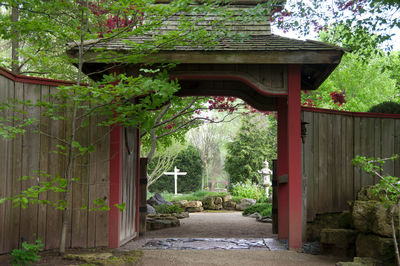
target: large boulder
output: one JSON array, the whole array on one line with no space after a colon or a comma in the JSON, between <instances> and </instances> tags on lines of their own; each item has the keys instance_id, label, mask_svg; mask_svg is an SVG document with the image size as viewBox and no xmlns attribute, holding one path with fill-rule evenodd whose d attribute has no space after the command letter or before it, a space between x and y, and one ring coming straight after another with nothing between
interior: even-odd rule
<instances>
[{"instance_id":1,"label":"large boulder","mask_svg":"<svg viewBox=\"0 0 400 266\"><path fill-rule=\"evenodd\" d=\"M353 229L353 225L351 213L349 211L345 211L340 213L317 214L315 220L311 223L307 223L307 241L311 242L316 241L320 239L322 229Z\"/></svg>"},{"instance_id":2,"label":"large boulder","mask_svg":"<svg viewBox=\"0 0 400 266\"><path fill-rule=\"evenodd\" d=\"M147 199L147 203L153 206L158 205L165 204L169 205L173 205L172 203L165 200L159 193L155 193L154 197L153 195L148 201Z\"/></svg>"},{"instance_id":3,"label":"large boulder","mask_svg":"<svg viewBox=\"0 0 400 266\"><path fill-rule=\"evenodd\" d=\"M383 205L383 203L372 200L367 201L354 201L352 208L352 215L355 228L361 232L366 233L372 233L387 237L391 237L392 235L390 210Z\"/></svg>"},{"instance_id":4,"label":"large boulder","mask_svg":"<svg viewBox=\"0 0 400 266\"><path fill-rule=\"evenodd\" d=\"M395 253L394 246L392 238L386 238L375 235L369 234L359 234L356 240L356 253L358 257L369 257L377 259L383 262L383 265L387 265L395 261Z\"/></svg>"},{"instance_id":5,"label":"large boulder","mask_svg":"<svg viewBox=\"0 0 400 266\"><path fill-rule=\"evenodd\" d=\"M365 186L367 187L363 187L357 192L357 196L356 199L362 201L366 201L373 200L380 201L379 197L379 193L378 195L370 190L375 186Z\"/></svg>"},{"instance_id":6,"label":"large boulder","mask_svg":"<svg viewBox=\"0 0 400 266\"><path fill-rule=\"evenodd\" d=\"M156 230L166 228L180 226L180 222L179 219L174 216L156 215L149 215L146 219L146 228L149 232L151 230Z\"/></svg>"},{"instance_id":7,"label":"large boulder","mask_svg":"<svg viewBox=\"0 0 400 266\"><path fill-rule=\"evenodd\" d=\"M222 203L223 209L228 210L235 210L236 204L235 202L231 200L226 200L228 201L225 201Z\"/></svg>"},{"instance_id":8,"label":"large boulder","mask_svg":"<svg viewBox=\"0 0 400 266\"><path fill-rule=\"evenodd\" d=\"M320 241L323 253L328 254L332 254L337 256L354 257L355 251L354 245L356 241L357 233L359 233L355 230L347 229L322 229L320 236Z\"/></svg>"},{"instance_id":9,"label":"large boulder","mask_svg":"<svg viewBox=\"0 0 400 266\"><path fill-rule=\"evenodd\" d=\"M185 210L188 212L202 212L204 210L203 207L202 202L200 201L191 201L187 202L185 206Z\"/></svg>"},{"instance_id":10,"label":"large boulder","mask_svg":"<svg viewBox=\"0 0 400 266\"><path fill-rule=\"evenodd\" d=\"M207 209L212 210L221 210L223 206L222 205L223 201L221 197L217 197L207 196L202 200L202 204L203 208L207 210Z\"/></svg>"},{"instance_id":11,"label":"large boulder","mask_svg":"<svg viewBox=\"0 0 400 266\"><path fill-rule=\"evenodd\" d=\"M173 203L179 206L179 207L185 209L186 207L187 202L188 204L188 200L180 200L182 201L177 201Z\"/></svg>"},{"instance_id":12,"label":"large boulder","mask_svg":"<svg viewBox=\"0 0 400 266\"><path fill-rule=\"evenodd\" d=\"M147 204L147 214L156 214L157 213L154 207L153 207L149 204Z\"/></svg>"},{"instance_id":13,"label":"large boulder","mask_svg":"<svg viewBox=\"0 0 400 266\"><path fill-rule=\"evenodd\" d=\"M373 258L363 257L354 257L353 260L353 262L340 262L336 263L336 266L379 266L383 265L381 261L378 260Z\"/></svg>"},{"instance_id":14,"label":"large boulder","mask_svg":"<svg viewBox=\"0 0 400 266\"><path fill-rule=\"evenodd\" d=\"M241 211L242 211L246 208L255 204L256 202L257 201L253 199L249 199L243 198L245 199L241 199L239 203L235 205L236 210Z\"/></svg>"},{"instance_id":15,"label":"large boulder","mask_svg":"<svg viewBox=\"0 0 400 266\"><path fill-rule=\"evenodd\" d=\"M223 203L230 201L232 201L232 196L230 195L225 195L227 196L223 196L222 199Z\"/></svg>"}]
</instances>

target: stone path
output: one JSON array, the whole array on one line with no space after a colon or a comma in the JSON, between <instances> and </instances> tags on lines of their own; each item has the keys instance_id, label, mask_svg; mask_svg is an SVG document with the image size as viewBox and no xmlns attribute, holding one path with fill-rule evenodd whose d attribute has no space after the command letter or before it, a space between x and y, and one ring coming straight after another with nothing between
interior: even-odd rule
<instances>
[{"instance_id":1,"label":"stone path","mask_svg":"<svg viewBox=\"0 0 400 266\"><path fill-rule=\"evenodd\" d=\"M270 238L266 239L245 239L223 238L188 238L184 239L170 238L168 239L162 239L150 240L141 248L146 249L162 249L185 250L206 250L219 249L226 250L249 249L257 248L262 249L266 249L271 251L280 250L288 250L285 246L275 239Z\"/></svg>"}]
</instances>

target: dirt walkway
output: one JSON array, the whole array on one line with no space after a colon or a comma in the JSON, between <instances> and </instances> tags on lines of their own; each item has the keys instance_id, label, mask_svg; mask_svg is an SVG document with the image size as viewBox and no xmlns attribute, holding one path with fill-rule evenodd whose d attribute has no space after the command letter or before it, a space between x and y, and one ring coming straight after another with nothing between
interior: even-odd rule
<instances>
[{"instance_id":1,"label":"dirt walkway","mask_svg":"<svg viewBox=\"0 0 400 266\"><path fill-rule=\"evenodd\" d=\"M245 266L267 265L276 266L293 266L317 266L334 265L338 260L334 258L304 254L291 251L268 251L264 250L144 250L142 261L141 265L184 266L214 265Z\"/></svg>"},{"instance_id":2,"label":"dirt walkway","mask_svg":"<svg viewBox=\"0 0 400 266\"><path fill-rule=\"evenodd\" d=\"M241 212L211 213L204 212L202 213L190 213L190 217L185 219L180 220L181 226L179 227L171 228L155 231L146 232L146 238L165 238L172 237L179 238L194 237L217 238L271 238L277 236L272 234L272 225L269 223L261 223L256 221L256 219L242 216Z\"/></svg>"},{"instance_id":3,"label":"dirt walkway","mask_svg":"<svg viewBox=\"0 0 400 266\"><path fill-rule=\"evenodd\" d=\"M334 265L339 259L331 257L312 255L290 251L271 251L265 249L224 250L143 250L143 254L142 265L188 266L195 265L227 265L231 266L240 265L293 265L297 266L306 265ZM272 233L272 226L268 223L259 223L253 218L243 217L240 212L229 212L225 213L191 213L189 218L181 220L181 226L179 227L147 232L145 237L127 244L121 249L141 249L145 243L153 239L172 238L241 238L245 239L258 238L276 238L277 236Z\"/></svg>"}]
</instances>

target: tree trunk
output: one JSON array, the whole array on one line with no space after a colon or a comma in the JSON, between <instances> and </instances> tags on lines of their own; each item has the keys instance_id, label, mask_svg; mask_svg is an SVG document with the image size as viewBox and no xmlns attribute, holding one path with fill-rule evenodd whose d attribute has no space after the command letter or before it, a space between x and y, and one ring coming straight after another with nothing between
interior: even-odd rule
<instances>
[{"instance_id":1,"label":"tree trunk","mask_svg":"<svg viewBox=\"0 0 400 266\"><path fill-rule=\"evenodd\" d=\"M19 45L19 31L15 29L14 30L15 37L12 39L11 46L12 46L11 57L12 61L11 68L14 73L20 73L19 64L19 57L18 53ZM12 9L12 21L13 23L18 22L19 18L19 11L17 6L13 6Z\"/></svg>"},{"instance_id":2,"label":"tree trunk","mask_svg":"<svg viewBox=\"0 0 400 266\"><path fill-rule=\"evenodd\" d=\"M398 246L397 240L395 227L394 224L394 212L395 208L393 205L391 212L391 218L392 236L395 249L396 257L397 261L397 265L400 266L400 258Z\"/></svg>"}]
</instances>

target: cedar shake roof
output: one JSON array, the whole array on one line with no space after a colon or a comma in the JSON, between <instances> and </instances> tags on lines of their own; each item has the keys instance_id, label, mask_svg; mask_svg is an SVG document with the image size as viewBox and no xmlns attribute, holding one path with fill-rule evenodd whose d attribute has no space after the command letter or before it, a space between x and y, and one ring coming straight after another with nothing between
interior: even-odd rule
<instances>
[{"instance_id":1,"label":"cedar shake roof","mask_svg":"<svg viewBox=\"0 0 400 266\"><path fill-rule=\"evenodd\" d=\"M256 35L245 37L242 39L236 41L232 40L224 40L217 42L215 46L211 47L191 46L179 46L159 49L161 51L330 51L334 50L339 51L346 51L341 47L317 41L309 40L302 40L292 39L272 34L270 35ZM129 44L131 42L144 43L153 41L150 35L138 37L132 36L125 40L114 40L110 42L99 43L94 47L99 48L106 48L107 50L122 51L129 51L131 47Z\"/></svg>"}]
</instances>

